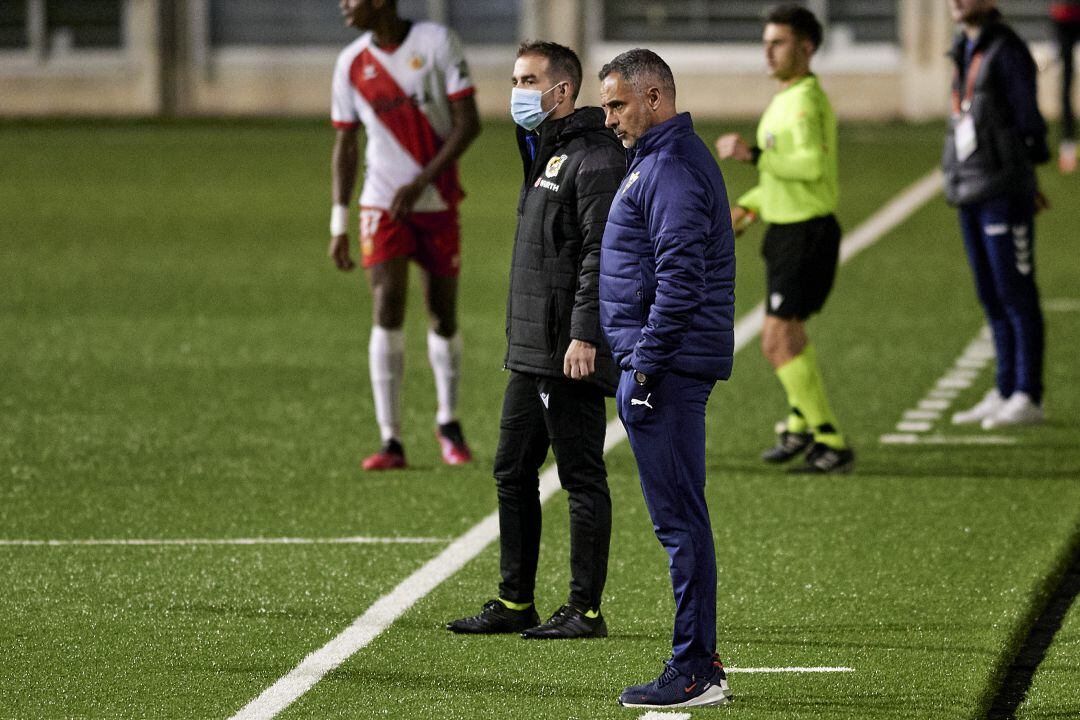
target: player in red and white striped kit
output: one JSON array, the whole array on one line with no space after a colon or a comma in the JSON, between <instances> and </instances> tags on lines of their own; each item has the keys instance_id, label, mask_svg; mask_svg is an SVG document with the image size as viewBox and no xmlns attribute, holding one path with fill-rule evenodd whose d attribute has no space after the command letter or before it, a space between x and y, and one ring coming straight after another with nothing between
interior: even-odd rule
<instances>
[{"instance_id":1,"label":"player in red and white striped kit","mask_svg":"<svg viewBox=\"0 0 1080 720\"><path fill-rule=\"evenodd\" d=\"M347 272L355 267L349 251L349 211L358 172L358 133L362 126L366 134L365 179L359 201L361 258L373 295L373 325L369 347L370 371L382 448L362 462L365 470L401 468L407 464L401 440L401 388L404 372L404 318L409 258L420 264L430 321L427 344L437 392L436 432L444 461L454 466L472 459L455 412L461 352L456 313L460 242L457 207L464 194L458 181L456 161L480 131L473 86L459 42L451 30L432 22L411 22L398 16L396 0L341 0L339 4L346 24L364 33L340 54L333 75L332 120L337 133L332 162L333 202L329 255L338 268Z\"/></svg>"}]
</instances>

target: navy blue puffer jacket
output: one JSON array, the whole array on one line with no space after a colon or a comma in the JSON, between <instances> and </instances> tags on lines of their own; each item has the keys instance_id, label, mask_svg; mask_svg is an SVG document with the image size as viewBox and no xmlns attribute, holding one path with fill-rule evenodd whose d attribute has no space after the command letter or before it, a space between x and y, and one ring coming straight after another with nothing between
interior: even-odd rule
<instances>
[{"instance_id":1,"label":"navy blue puffer jacket","mask_svg":"<svg viewBox=\"0 0 1080 720\"><path fill-rule=\"evenodd\" d=\"M721 172L704 142L695 134L690 114L682 113L644 132L630 152L628 172L610 209L602 243L599 289L601 324L618 366L654 377L672 372L708 380L727 379L731 374L733 350L735 262L734 241L727 195Z\"/></svg>"}]
</instances>

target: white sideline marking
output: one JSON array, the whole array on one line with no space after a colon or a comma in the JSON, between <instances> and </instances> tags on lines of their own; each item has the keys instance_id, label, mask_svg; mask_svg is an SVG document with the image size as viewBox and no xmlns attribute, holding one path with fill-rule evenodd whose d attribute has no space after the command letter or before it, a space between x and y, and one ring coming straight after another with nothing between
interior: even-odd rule
<instances>
[{"instance_id":1,"label":"white sideline marking","mask_svg":"<svg viewBox=\"0 0 1080 720\"><path fill-rule=\"evenodd\" d=\"M905 411L903 415L904 420L912 420L916 421L923 420L928 420L933 421L939 419L941 414L938 410L925 410L919 409Z\"/></svg>"},{"instance_id":2,"label":"white sideline marking","mask_svg":"<svg viewBox=\"0 0 1080 720\"><path fill-rule=\"evenodd\" d=\"M855 672L854 668L842 666L797 667L769 667L747 668L725 667L725 671L729 673L743 673L747 674L758 673L764 674L781 673L842 673Z\"/></svg>"},{"instance_id":3,"label":"white sideline marking","mask_svg":"<svg viewBox=\"0 0 1080 720\"><path fill-rule=\"evenodd\" d=\"M894 426L897 432L880 436L879 443L895 445L934 444L942 445L951 444L965 445L972 444L1012 444L1016 439L991 436L949 437L940 435L919 437L918 433L926 433L934 429L935 423L949 408L961 389L971 387L982 370L994 356L994 350L988 326L983 326L975 338L967 346L943 377L939 378L925 397L918 402L917 409L904 410L901 420Z\"/></svg>"},{"instance_id":4,"label":"white sideline marking","mask_svg":"<svg viewBox=\"0 0 1080 720\"><path fill-rule=\"evenodd\" d=\"M357 536L334 538L293 538L289 537L273 538L194 539L102 539L38 540L0 539L0 546L36 546L52 547L75 546L177 546L222 545L248 546L261 545L313 545L336 544L434 544L450 542L448 538L410 537L365 537Z\"/></svg>"},{"instance_id":5,"label":"white sideline marking","mask_svg":"<svg viewBox=\"0 0 1080 720\"><path fill-rule=\"evenodd\" d=\"M917 211L938 193L943 188L943 177L940 170L936 169L904 190L849 234L845 238L840 251L840 262L845 263L862 250L872 245Z\"/></svg>"},{"instance_id":6,"label":"white sideline marking","mask_svg":"<svg viewBox=\"0 0 1080 720\"><path fill-rule=\"evenodd\" d=\"M1042 306L1044 311L1059 312L1080 312L1080 298L1055 298L1042 301Z\"/></svg>"},{"instance_id":7,"label":"white sideline marking","mask_svg":"<svg viewBox=\"0 0 1080 720\"><path fill-rule=\"evenodd\" d=\"M881 435L878 442L887 445L913 445L920 444L943 445L1003 445L1014 444L1018 441L1016 437L988 435L958 436L937 435L923 435L898 433Z\"/></svg>"},{"instance_id":8,"label":"white sideline marking","mask_svg":"<svg viewBox=\"0 0 1080 720\"><path fill-rule=\"evenodd\" d=\"M639 720L691 720L692 716L692 713L672 712L650 711L643 714L639 717Z\"/></svg>"},{"instance_id":9,"label":"white sideline marking","mask_svg":"<svg viewBox=\"0 0 1080 720\"><path fill-rule=\"evenodd\" d=\"M896 424L897 430L904 432L924 432L929 430L933 427L933 423L924 421L917 421L913 422L909 421L902 421Z\"/></svg>"},{"instance_id":10,"label":"white sideline marking","mask_svg":"<svg viewBox=\"0 0 1080 720\"><path fill-rule=\"evenodd\" d=\"M955 399L959 395L959 391L936 388L929 393L928 392L927 398L944 400L949 401L946 406L951 405L951 400Z\"/></svg>"},{"instance_id":11,"label":"white sideline marking","mask_svg":"<svg viewBox=\"0 0 1080 720\"><path fill-rule=\"evenodd\" d=\"M278 714L354 653L369 644L412 606L481 552L498 537L498 511L484 518L437 556L415 571L389 593L378 600L339 635L309 655L298 665L234 715L230 720L268 720ZM840 250L840 265L845 263L892 230L937 194L943 186L943 175L936 169L903 191L845 237ZM764 303L760 303L736 324L734 330L734 353L739 352L760 333L764 318ZM560 487L555 466L550 464L540 475L539 494L541 505L554 495ZM605 453L626 439L625 429L617 418L608 423L604 449Z\"/></svg>"},{"instance_id":12,"label":"white sideline marking","mask_svg":"<svg viewBox=\"0 0 1080 720\"><path fill-rule=\"evenodd\" d=\"M984 327L943 378L939 379L925 399L919 401L917 410L906 410L895 428L900 432L881 435L878 442L887 445L1009 445L1017 443L1017 438L1008 436L983 435L963 436L933 435L922 435L916 434L933 430L933 421L949 408L952 400L959 395L957 389L963 389L971 386L981 370L985 368L994 357L994 350L988 327ZM1057 298L1043 301L1043 309L1047 311L1070 312L1080 312L1080 298ZM912 422L926 420L932 422Z\"/></svg>"}]
</instances>

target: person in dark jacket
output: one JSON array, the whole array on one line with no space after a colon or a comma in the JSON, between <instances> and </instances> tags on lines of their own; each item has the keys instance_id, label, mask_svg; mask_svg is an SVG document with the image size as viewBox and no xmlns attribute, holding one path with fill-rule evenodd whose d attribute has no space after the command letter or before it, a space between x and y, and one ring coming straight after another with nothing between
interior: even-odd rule
<instances>
[{"instance_id":1,"label":"person in dark jacket","mask_svg":"<svg viewBox=\"0 0 1080 720\"><path fill-rule=\"evenodd\" d=\"M1058 155L1059 169L1063 174L1070 174L1077 169L1077 141L1075 117L1072 100L1072 91L1074 75L1074 48L1080 41L1080 0L1061 0L1050 3L1049 11L1058 48L1061 67L1060 90L1061 114L1061 136Z\"/></svg>"},{"instance_id":2,"label":"person in dark jacket","mask_svg":"<svg viewBox=\"0 0 1080 720\"><path fill-rule=\"evenodd\" d=\"M616 138L605 128L603 112L597 107L574 109L582 75L579 59L569 48L550 42L522 43L513 73L512 114L518 125L518 141L524 168L510 276L505 367L509 370L494 470L499 498L501 583L498 598L487 603L478 615L451 622L447 628L458 633L521 633L527 640L606 636L607 628L599 607L606 577L611 525L611 507L603 452L606 430L605 396L614 395L618 374L600 327L598 291L600 246L608 210L625 170L625 155ZM533 602L541 530L538 473L550 447L554 452L561 484L569 494L571 579L569 599L542 625Z\"/></svg>"},{"instance_id":3,"label":"person in dark jacket","mask_svg":"<svg viewBox=\"0 0 1080 720\"><path fill-rule=\"evenodd\" d=\"M975 407L952 415L953 424L980 424L983 429L1042 422L1044 327L1034 272L1034 214L1045 202L1037 188L1035 165L1049 160L1045 125L1036 100L1036 65L1025 43L1003 20L994 0L950 0L953 19L962 26L951 51L955 69L952 91L952 115L942 157L947 201L958 208L960 225L977 292L993 336L997 360L996 384Z\"/></svg>"},{"instance_id":4,"label":"person in dark jacket","mask_svg":"<svg viewBox=\"0 0 1080 720\"><path fill-rule=\"evenodd\" d=\"M705 406L716 381L730 377L733 354L735 256L729 204L723 178L708 148L695 133L690 115L676 113L674 80L669 66L652 51L637 49L619 55L601 69L601 98L607 125L630 151L629 170L611 207L601 249L600 283L601 323L621 373L616 403L638 466L641 485L657 538L668 553L675 608L672 656L657 680L624 688L618 699L623 706L657 708L720 705L731 699L725 672L716 654L716 562L710 519L705 497Z\"/></svg>"}]
</instances>

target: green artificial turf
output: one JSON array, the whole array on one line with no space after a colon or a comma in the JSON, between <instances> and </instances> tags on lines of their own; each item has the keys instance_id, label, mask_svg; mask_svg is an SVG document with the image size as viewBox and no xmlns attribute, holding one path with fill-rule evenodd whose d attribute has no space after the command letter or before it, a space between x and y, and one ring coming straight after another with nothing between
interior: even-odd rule
<instances>
[{"instance_id":1,"label":"green artificial turf","mask_svg":"<svg viewBox=\"0 0 1080 720\"><path fill-rule=\"evenodd\" d=\"M1025 701L1017 711L1017 720L1042 720L1072 718L1080 717L1080 603L1074 602L1071 609L1064 619L1051 647L1039 666Z\"/></svg>"},{"instance_id":2,"label":"green artificial turf","mask_svg":"<svg viewBox=\"0 0 1080 720\"><path fill-rule=\"evenodd\" d=\"M491 467L503 384L503 313L520 169L509 124L492 122L464 160L462 327L466 348L460 413L477 461L464 469L443 467L432 433L434 402L418 285L409 298L405 434L411 469L389 475L362 474L357 462L378 443L366 373L370 302L359 274L338 273L325 257L331 130L316 122L71 123L0 124L0 493L0 539L458 536L496 508ZM812 675L731 673L737 701L724 711L745 718L979 718L1080 529L1080 448L1077 444L1080 316L1066 301L1047 306L1047 425L1010 432L1015 446L892 446L878 443L948 370L982 325L953 212L938 198L842 269L826 311L809 324L837 414L859 455L857 472L847 477L793 478L756 460L785 408L781 389L753 343L738 355L732 380L717 387L709 407L709 490L719 562L719 651L731 667L848 666L854 673ZM445 546L422 545L0 547L0 717L229 717ZM527 643L514 638L462 638L443 631L445 621L474 611L497 591L497 550L491 546L285 711L281 717L638 718L613 702L621 686L657 675L669 649L672 607L664 554L653 536L626 444L608 454L615 522L604 610L612 636L606 641ZM849 230L936 164L941 130L938 125L845 124L841 133L842 224ZM1043 186L1056 207L1038 220L1038 272L1044 299L1080 299L1074 244L1080 178L1045 172ZM1031 689L1024 717L1065 717L1076 708L1076 608ZM564 602L568 581L566 500L561 493L547 505L537 601L542 615ZM737 310L744 315L763 298L760 228L739 240ZM749 168L722 164L733 198L754 182ZM955 406L973 403L993 381L987 368ZM707 142L723 131L750 127L713 123L698 125ZM941 422L935 432L956 437L973 434Z\"/></svg>"}]
</instances>

